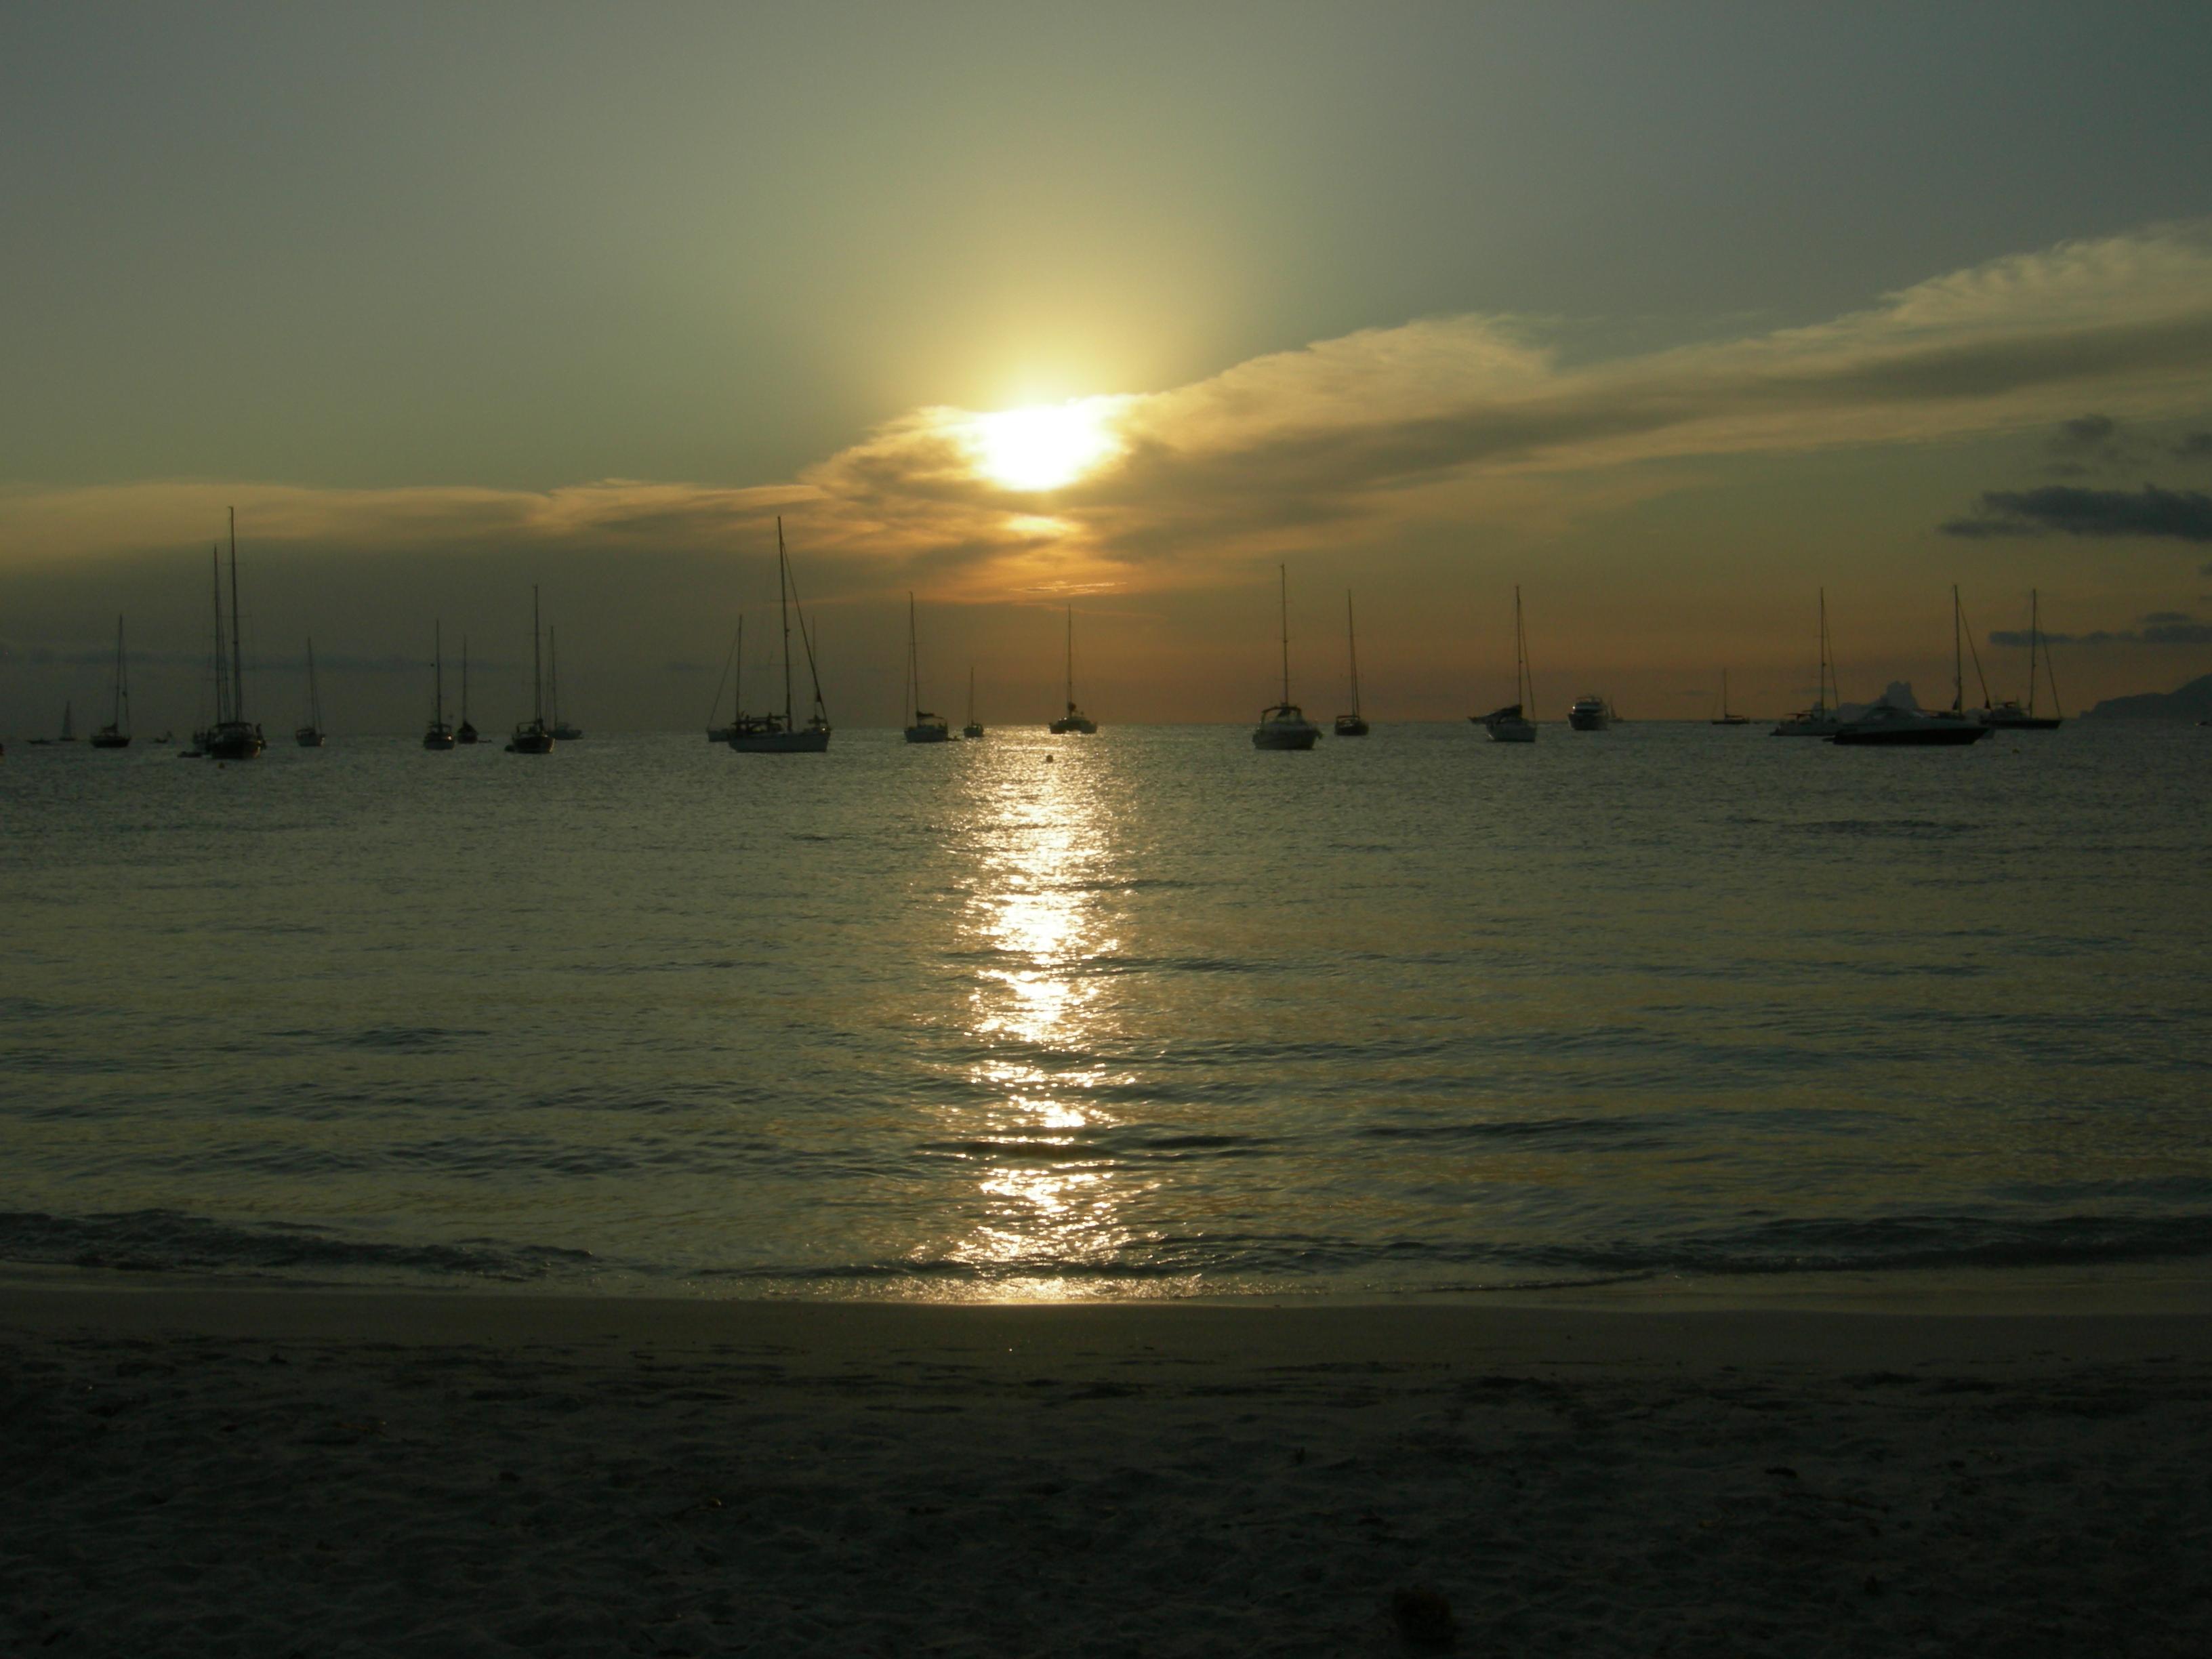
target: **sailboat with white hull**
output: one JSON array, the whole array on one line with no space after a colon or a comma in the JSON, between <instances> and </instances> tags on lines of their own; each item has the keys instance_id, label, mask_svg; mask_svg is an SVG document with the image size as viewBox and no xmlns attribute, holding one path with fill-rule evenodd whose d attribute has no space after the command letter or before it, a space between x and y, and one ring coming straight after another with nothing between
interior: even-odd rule
<instances>
[{"instance_id":1,"label":"sailboat with white hull","mask_svg":"<svg viewBox=\"0 0 2212 1659\"><path fill-rule=\"evenodd\" d=\"M124 618L118 614L113 707L110 723L92 733L88 740L90 746L96 749L121 749L128 747L131 740L129 716L129 701L124 639Z\"/></svg>"},{"instance_id":2,"label":"sailboat with white hull","mask_svg":"<svg viewBox=\"0 0 2212 1659\"><path fill-rule=\"evenodd\" d=\"M2046 731L2059 728L2063 720L2051 664L2047 641L2041 645L2042 666L2050 684L2051 713L2039 715L2036 708L2038 681L2037 672L2039 632L2039 595L2032 588L2027 697L2024 707L2018 699L2008 699L1983 711L1983 724L1994 729Z\"/></svg>"},{"instance_id":3,"label":"sailboat with white hull","mask_svg":"<svg viewBox=\"0 0 2212 1659\"><path fill-rule=\"evenodd\" d=\"M242 669L234 507L229 513L231 617L229 640L230 662L227 684L222 672L222 631L220 568L218 564L216 596L217 680L217 717L201 745L206 757L222 761L245 760L259 757L266 747L260 726L245 720L242 711Z\"/></svg>"},{"instance_id":4,"label":"sailboat with white hull","mask_svg":"<svg viewBox=\"0 0 2212 1659\"><path fill-rule=\"evenodd\" d=\"M1282 696L1279 702L1263 710L1250 738L1255 749L1283 750L1309 750L1314 747L1321 731L1304 716L1301 708L1291 702L1288 663L1287 603L1286 568L1279 565L1282 659Z\"/></svg>"},{"instance_id":5,"label":"sailboat with white hull","mask_svg":"<svg viewBox=\"0 0 2212 1659\"><path fill-rule=\"evenodd\" d=\"M777 546L785 698L782 713L738 717L728 744L736 753L825 753L832 733L823 702L813 646L791 575L780 516L777 520ZM790 648L793 611L799 612L799 637L806 655L813 690L812 713L805 727L795 725L793 699L793 664Z\"/></svg>"},{"instance_id":6,"label":"sailboat with white hull","mask_svg":"<svg viewBox=\"0 0 2212 1659\"><path fill-rule=\"evenodd\" d=\"M325 745L326 738L322 725L317 677L312 636L307 639L307 663L308 703L308 718L305 724L295 730L295 745L304 748L319 748Z\"/></svg>"},{"instance_id":7,"label":"sailboat with white hull","mask_svg":"<svg viewBox=\"0 0 2212 1659\"><path fill-rule=\"evenodd\" d=\"M940 744L947 741L951 734L947 718L920 708L918 643L915 595L909 591L909 638L905 688L907 708L912 711L912 721L904 727L904 740L909 744Z\"/></svg>"},{"instance_id":8,"label":"sailboat with white hull","mask_svg":"<svg viewBox=\"0 0 2212 1659\"><path fill-rule=\"evenodd\" d=\"M1493 741L1509 743L1534 743L1538 730L1525 711L1534 707L1533 678L1528 668L1523 626L1521 590L1517 584L1515 588L1516 679L1516 701L1483 715L1469 717L1471 720L1484 726Z\"/></svg>"},{"instance_id":9,"label":"sailboat with white hull","mask_svg":"<svg viewBox=\"0 0 2212 1659\"><path fill-rule=\"evenodd\" d=\"M1097 729L1097 723L1079 708L1073 695L1073 625L1071 604L1066 612L1066 655L1065 714L1050 721L1048 730L1054 734L1095 734Z\"/></svg>"},{"instance_id":10,"label":"sailboat with white hull","mask_svg":"<svg viewBox=\"0 0 2212 1659\"><path fill-rule=\"evenodd\" d=\"M538 588L533 585L533 715L530 721L517 723L506 752L534 755L550 754L555 747L555 735L544 718L544 686L539 655L540 641Z\"/></svg>"},{"instance_id":11,"label":"sailboat with white hull","mask_svg":"<svg viewBox=\"0 0 2212 1659\"><path fill-rule=\"evenodd\" d=\"M450 751L455 747L457 739L455 731L443 718L442 698L442 635L441 622L434 623L434 699L433 717L422 738L424 750L441 752Z\"/></svg>"},{"instance_id":12,"label":"sailboat with white hull","mask_svg":"<svg viewBox=\"0 0 2212 1659\"><path fill-rule=\"evenodd\" d=\"M1339 737L1363 737L1369 734L1370 727L1362 713L1358 665L1352 592L1347 591L1346 600L1348 661L1352 709L1350 713L1338 714L1334 720L1334 733Z\"/></svg>"}]
</instances>

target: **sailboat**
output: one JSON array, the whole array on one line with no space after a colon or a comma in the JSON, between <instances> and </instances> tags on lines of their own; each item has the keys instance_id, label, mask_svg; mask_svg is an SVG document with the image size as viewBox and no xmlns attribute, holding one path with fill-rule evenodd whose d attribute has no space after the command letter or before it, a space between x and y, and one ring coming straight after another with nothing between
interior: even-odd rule
<instances>
[{"instance_id":1,"label":"sailboat","mask_svg":"<svg viewBox=\"0 0 2212 1659\"><path fill-rule=\"evenodd\" d=\"M915 595L909 591L909 635L906 686L908 707L913 710L913 720L904 728L904 739L909 744L935 744L946 742L950 736L948 719L920 708L918 653Z\"/></svg>"},{"instance_id":2,"label":"sailboat","mask_svg":"<svg viewBox=\"0 0 2212 1659\"><path fill-rule=\"evenodd\" d=\"M128 747L131 740L128 714L128 692L124 640L124 619L118 615L113 708L111 722L92 733L88 740L91 747L97 749L121 749Z\"/></svg>"},{"instance_id":3,"label":"sailboat","mask_svg":"<svg viewBox=\"0 0 2212 1659\"><path fill-rule=\"evenodd\" d=\"M467 636L464 635L461 674L461 720L455 732L456 743L464 745L472 745L479 742L479 733L470 721L468 715L468 667L469 659Z\"/></svg>"},{"instance_id":4,"label":"sailboat","mask_svg":"<svg viewBox=\"0 0 2212 1659\"><path fill-rule=\"evenodd\" d=\"M1352 711L1334 717L1334 732L1337 737L1363 737L1369 734L1370 727L1361 711L1352 592L1348 589L1346 597L1347 640Z\"/></svg>"},{"instance_id":5,"label":"sailboat","mask_svg":"<svg viewBox=\"0 0 2212 1659\"><path fill-rule=\"evenodd\" d=\"M506 752L535 755L550 754L555 747L555 735L544 719L544 685L540 666L539 650L540 640L538 588L533 584L533 716L528 722L517 723Z\"/></svg>"},{"instance_id":6,"label":"sailboat","mask_svg":"<svg viewBox=\"0 0 2212 1659\"><path fill-rule=\"evenodd\" d=\"M1286 568L1278 566L1282 633L1282 696L1279 703L1263 710L1251 737L1254 747L1267 750L1306 750L1313 748L1320 734L1319 728L1305 719L1299 707L1291 702L1288 666L1287 601Z\"/></svg>"},{"instance_id":7,"label":"sailboat","mask_svg":"<svg viewBox=\"0 0 2212 1659\"><path fill-rule=\"evenodd\" d=\"M1816 701L1809 708L1784 717L1771 730L1770 736L1832 738L1843 724L1837 705L1841 702L1833 668L1825 607L1825 587L1819 589L1819 658ZM1829 701L1832 691L1836 702Z\"/></svg>"},{"instance_id":8,"label":"sailboat","mask_svg":"<svg viewBox=\"0 0 2212 1659\"><path fill-rule=\"evenodd\" d=\"M2025 707L2016 699L2008 699L1983 712L1983 724L1993 728L2009 730L2053 730L2063 723L2046 641L2040 646L2043 668L2051 685L2051 714L2040 715L2036 712L2037 664L2039 634L2039 597L2032 588L2027 699Z\"/></svg>"},{"instance_id":9,"label":"sailboat","mask_svg":"<svg viewBox=\"0 0 2212 1659\"><path fill-rule=\"evenodd\" d=\"M985 728L976 717L975 692L975 677L974 666L971 663L966 721L962 731L963 738L970 740L980 739L986 736Z\"/></svg>"},{"instance_id":10,"label":"sailboat","mask_svg":"<svg viewBox=\"0 0 2212 1659\"><path fill-rule=\"evenodd\" d=\"M295 729L295 741L298 746L305 748L319 748L325 744L325 734L321 725L319 692L312 639L309 635L307 643L307 658L309 711L307 723Z\"/></svg>"},{"instance_id":11,"label":"sailboat","mask_svg":"<svg viewBox=\"0 0 2212 1659\"><path fill-rule=\"evenodd\" d=\"M221 672L222 630L220 569L218 565L216 595L217 681L217 716L215 725L208 730L202 745L206 757L222 761L252 759L262 754L266 742L258 726L245 720L242 711L242 648L239 605L234 507L229 512L231 619L229 641L230 670L227 686Z\"/></svg>"},{"instance_id":12,"label":"sailboat","mask_svg":"<svg viewBox=\"0 0 2212 1659\"><path fill-rule=\"evenodd\" d=\"M1073 630L1072 605L1067 608L1066 635L1066 714L1050 722L1048 729L1054 734L1095 734L1097 729L1096 722L1079 709L1073 696Z\"/></svg>"},{"instance_id":13,"label":"sailboat","mask_svg":"<svg viewBox=\"0 0 2212 1659\"><path fill-rule=\"evenodd\" d=\"M823 699L813 646L792 579L779 515L776 523L785 700L782 713L738 717L728 744L735 751L744 753L825 753L832 734ZM813 688L812 714L804 728L794 725L790 642L792 611L798 609L800 640L805 652Z\"/></svg>"},{"instance_id":14,"label":"sailboat","mask_svg":"<svg viewBox=\"0 0 2212 1659\"><path fill-rule=\"evenodd\" d=\"M1968 716L1963 704L1963 623L1958 590L1954 585L1954 700L1950 708L1929 715L1880 701L1856 720L1841 725L1830 740L1836 744L1848 746L1957 746L1971 744L1988 735L1991 728Z\"/></svg>"},{"instance_id":15,"label":"sailboat","mask_svg":"<svg viewBox=\"0 0 2212 1659\"><path fill-rule=\"evenodd\" d=\"M1515 588L1516 647L1516 702L1480 716L1469 716L1470 720L1485 726L1494 742L1534 743L1538 729L1524 711L1534 706L1533 681L1528 665L1522 617L1521 589L1517 584Z\"/></svg>"},{"instance_id":16,"label":"sailboat","mask_svg":"<svg viewBox=\"0 0 2212 1659\"><path fill-rule=\"evenodd\" d=\"M557 673L557 629L548 628L548 696L552 708L552 735L558 739L567 741L580 739L584 734L580 729L563 720L560 714Z\"/></svg>"},{"instance_id":17,"label":"sailboat","mask_svg":"<svg viewBox=\"0 0 2212 1659\"><path fill-rule=\"evenodd\" d=\"M710 708L706 736L709 743L726 743L734 735L742 721L742 651L744 617L740 612L731 648L726 656L721 676ZM733 693L732 720L727 725L717 726L722 688L730 683L733 665L737 670L738 684Z\"/></svg>"},{"instance_id":18,"label":"sailboat","mask_svg":"<svg viewBox=\"0 0 2212 1659\"><path fill-rule=\"evenodd\" d=\"M33 738L30 740L32 746L50 746L56 744L74 744L76 740L73 728L73 704L71 700L65 699L64 710L58 736L53 738Z\"/></svg>"},{"instance_id":19,"label":"sailboat","mask_svg":"<svg viewBox=\"0 0 2212 1659\"><path fill-rule=\"evenodd\" d=\"M1722 672L1720 712L1708 722L1713 726L1742 726L1750 723L1747 716L1730 713L1729 705L1728 671L1724 667Z\"/></svg>"},{"instance_id":20,"label":"sailboat","mask_svg":"<svg viewBox=\"0 0 2212 1659\"><path fill-rule=\"evenodd\" d=\"M441 622L434 623L434 702L433 718L424 733L422 744L428 751L451 751L455 746L457 739L453 728L444 720L442 705L442 640Z\"/></svg>"}]
</instances>

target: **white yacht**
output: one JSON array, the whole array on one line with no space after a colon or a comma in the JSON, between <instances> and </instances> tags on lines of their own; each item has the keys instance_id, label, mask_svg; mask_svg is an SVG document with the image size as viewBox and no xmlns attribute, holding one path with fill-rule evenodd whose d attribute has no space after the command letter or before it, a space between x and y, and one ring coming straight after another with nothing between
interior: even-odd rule
<instances>
[{"instance_id":1,"label":"white yacht","mask_svg":"<svg viewBox=\"0 0 2212 1659\"><path fill-rule=\"evenodd\" d=\"M1571 729L1577 731L1603 731L1608 729L1616 716L1607 699L1595 694L1589 694L1577 699L1570 707L1569 721Z\"/></svg>"}]
</instances>

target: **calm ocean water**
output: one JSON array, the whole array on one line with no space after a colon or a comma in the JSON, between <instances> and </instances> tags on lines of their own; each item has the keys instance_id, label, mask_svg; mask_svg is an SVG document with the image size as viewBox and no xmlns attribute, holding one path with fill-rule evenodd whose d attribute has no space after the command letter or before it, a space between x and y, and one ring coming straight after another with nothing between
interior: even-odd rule
<instances>
[{"instance_id":1,"label":"calm ocean water","mask_svg":"<svg viewBox=\"0 0 2212 1659\"><path fill-rule=\"evenodd\" d=\"M1698 725L1638 725L1507 748L1465 725L1391 726L1304 755L1254 752L1242 727L1112 729L1088 740L1000 730L981 743L910 750L890 731L842 731L827 757L739 757L694 735L584 739L544 760L363 738L221 769L166 749L15 750L0 765L0 1258L356 1281L527 1282L550 1288L949 1297L1428 1290L1638 1276L2112 1261L2212 1255L2212 909L2203 890L2212 732L2128 726L1995 737L1968 750L1856 751Z\"/></svg>"}]
</instances>

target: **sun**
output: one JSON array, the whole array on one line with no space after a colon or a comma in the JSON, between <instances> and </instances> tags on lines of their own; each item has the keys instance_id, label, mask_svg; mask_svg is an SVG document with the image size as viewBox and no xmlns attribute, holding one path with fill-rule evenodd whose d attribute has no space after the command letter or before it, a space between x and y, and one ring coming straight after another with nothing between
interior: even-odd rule
<instances>
[{"instance_id":1,"label":"sun","mask_svg":"<svg viewBox=\"0 0 2212 1659\"><path fill-rule=\"evenodd\" d=\"M1015 491L1047 491L1069 484L1120 453L1123 446L1109 424L1119 399L1094 398L975 416L969 421L967 436L978 471L995 483Z\"/></svg>"}]
</instances>

